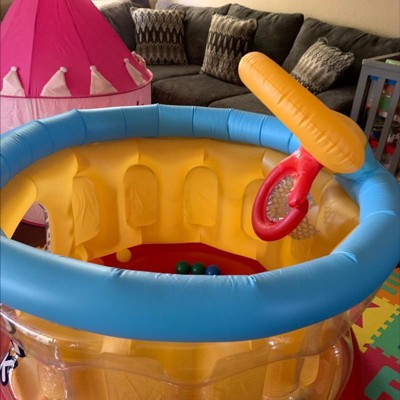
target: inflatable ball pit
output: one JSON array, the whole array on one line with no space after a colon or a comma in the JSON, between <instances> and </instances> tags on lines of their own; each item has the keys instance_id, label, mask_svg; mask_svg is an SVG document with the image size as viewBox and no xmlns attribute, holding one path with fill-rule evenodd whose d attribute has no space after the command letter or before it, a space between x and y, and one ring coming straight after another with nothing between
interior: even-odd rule
<instances>
[{"instance_id":1,"label":"inflatable ball pit","mask_svg":"<svg viewBox=\"0 0 400 400\"><path fill-rule=\"evenodd\" d=\"M2 332L12 339L13 347L8 353L6 397L22 399L192 399L337 399L351 372L352 360L350 328L399 260L398 236L392 227L399 223L399 188L392 176L376 163L368 147L364 150L360 168L349 162L354 171L335 175L325 169L318 173L310 192L314 203L307 216L314 233L301 238L291 234L267 243L256 235L251 224L253 203L264 180L280 161L299 148L299 140L276 118L232 110L152 105L140 107L76 111L27 124L3 135L1 146L1 198ZM160 270L156 264L130 265L144 246L158 246L160 263L171 252L200 262L202 256L218 258L221 275L175 274L173 264ZM32 248L10 239L25 211L36 201L48 212L51 253ZM101 266L109 256L116 263Z\"/></svg>"}]
</instances>

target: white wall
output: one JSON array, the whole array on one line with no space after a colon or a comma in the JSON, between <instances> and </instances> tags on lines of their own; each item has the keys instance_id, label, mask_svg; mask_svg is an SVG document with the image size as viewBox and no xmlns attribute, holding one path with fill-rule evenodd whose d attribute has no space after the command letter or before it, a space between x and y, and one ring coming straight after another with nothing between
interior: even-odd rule
<instances>
[{"instance_id":1,"label":"white wall","mask_svg":"<svg viewBox=\"0 0 400 400\"><path fill-rule=\"evenodd\" d=\"M276 12L300 12L306 16L317 18L327 22L354 27L384 36L393 37L400 37L400 0L235 0L231 0L232 3L236 2L250 8L261 10ZM175 2L188 5L207 6L217 6L229 3L229 0L170 0ZM1 0L1 15L2 17L12 0ZM150 0L153 5L157 0Z\"/></svg>"},{"instance_id":2,"label":"white wall","mask_svg":"<svg viewBox=\"0 0 400 400\"><path fill-rule=\"evenodd\" d=\"M231 0L232 4L236 2L250 8L267 11L276 12L301 12L307 17L313 17L328 22L358 28L373 33L384 36L393 37L400 37L400 0L241 0L233 1ZM231 2L228 0L171 0L177 3L189 5L204 6L218 6Z\"/></svg>"}]
</instances>

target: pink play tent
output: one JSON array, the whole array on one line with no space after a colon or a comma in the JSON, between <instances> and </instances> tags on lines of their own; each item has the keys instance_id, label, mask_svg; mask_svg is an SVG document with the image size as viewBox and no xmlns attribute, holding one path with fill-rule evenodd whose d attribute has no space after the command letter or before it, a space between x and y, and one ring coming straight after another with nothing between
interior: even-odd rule
<instances>
[{"instance_id":1,"label":"pink play tent","mask_svg":"<svg viewBox=\"0 0 400 400\"><path fill-rule=\"evenodd\" d=\"M1 104L1 133L31 120L45 117L76 108L93 108L145 104L150 104L150 84L152 75L139 55L131 53L91 0L14 0L1 25L1 50L0 67L2 86L0 94Z\"/></svg>"},{"instance_id":2,"label":"pink play tent","mask_svg":"<svg viewBox=\"0 0 400 400\"><path fill-rule=\"evenodd\" d=\"M151 103L151 94L150 83L153 75L146 67L144 59L135 53L131 53L91 0L14 0L1 24L0 67L2 86L0 94L1 133L32 120L49 116L77 108L94 108L146 104ZM25 222L38 225L45 225L45 216L41 207L34 203L24 218Z\"/></svg>"}]
</instances>

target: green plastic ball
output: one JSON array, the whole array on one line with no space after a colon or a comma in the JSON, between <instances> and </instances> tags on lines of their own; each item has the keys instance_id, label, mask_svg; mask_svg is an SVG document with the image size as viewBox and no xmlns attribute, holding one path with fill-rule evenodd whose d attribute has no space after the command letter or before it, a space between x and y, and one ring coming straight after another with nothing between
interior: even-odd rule
<instances>
[{"instance_id":1,"label":"green plastic ball","mask_svg":"<svg viewBox=\"0 0 400 400\"><path fill-rule=\"evenodd\" d=\"M182 261L184 260L180 261L176 264L175 270L177 274L187 274L189 273L191 268L190 265L187 261Z\"/></svg>"},{"instance_id":2,"label":"green plastic ball","mask_svg":"<svg viewBox=\"0 0 400 400\"><path fill-rule=\"evenodd\" d=\"M192 274L197 275L203 275L205 272L205 265L201 262L196 262L192 264Z\"/></svg>"}]
</instances>

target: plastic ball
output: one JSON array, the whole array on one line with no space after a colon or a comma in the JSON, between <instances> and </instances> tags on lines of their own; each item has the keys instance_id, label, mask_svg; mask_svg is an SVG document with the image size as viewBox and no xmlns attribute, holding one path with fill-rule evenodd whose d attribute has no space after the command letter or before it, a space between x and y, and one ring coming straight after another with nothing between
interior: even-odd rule
<instances>
[{"instance_id":1,"label":"plastic ball","mask_svg":"<svg viewBox=\"0 0 400 400\"><path fill-rule=\"evenodd\" d=\"M131 251L128 249L123 249L116 252L116 257L119 262L125 263L130 261L132 256Z\"/></svg>"},{"instance_id":2,"label":"plastic ball","mask_svg":"<svg viewBox=\"0 0 400 400\"><path fill-rule=\"evenodd\" d=\"M175 270L177 274L187 274L189 273L191 268L189 263L186 261L179 261L176 265Z\"/></svg>"},{"instance_id":3,"label":"plastic ball","mask_svg":"<svg viewBox=\"0 0 400 400\"><path fill-rule=\"evenodd\" d=\"M197 275L203 275L205 272L205 265L201 262L196 262L192 264L192 274Z\"/></svg>"},{"instance_id":4,"label":"plastic ball","mask_svg":"<svg viewBox=\"0 0 400 400\"><path fill-rule=\"evenodd\" d=\"M206 268L205 273L207 275L219 275L222 273L217 265L211 265Z\"/></svg>"}]
</instances>

